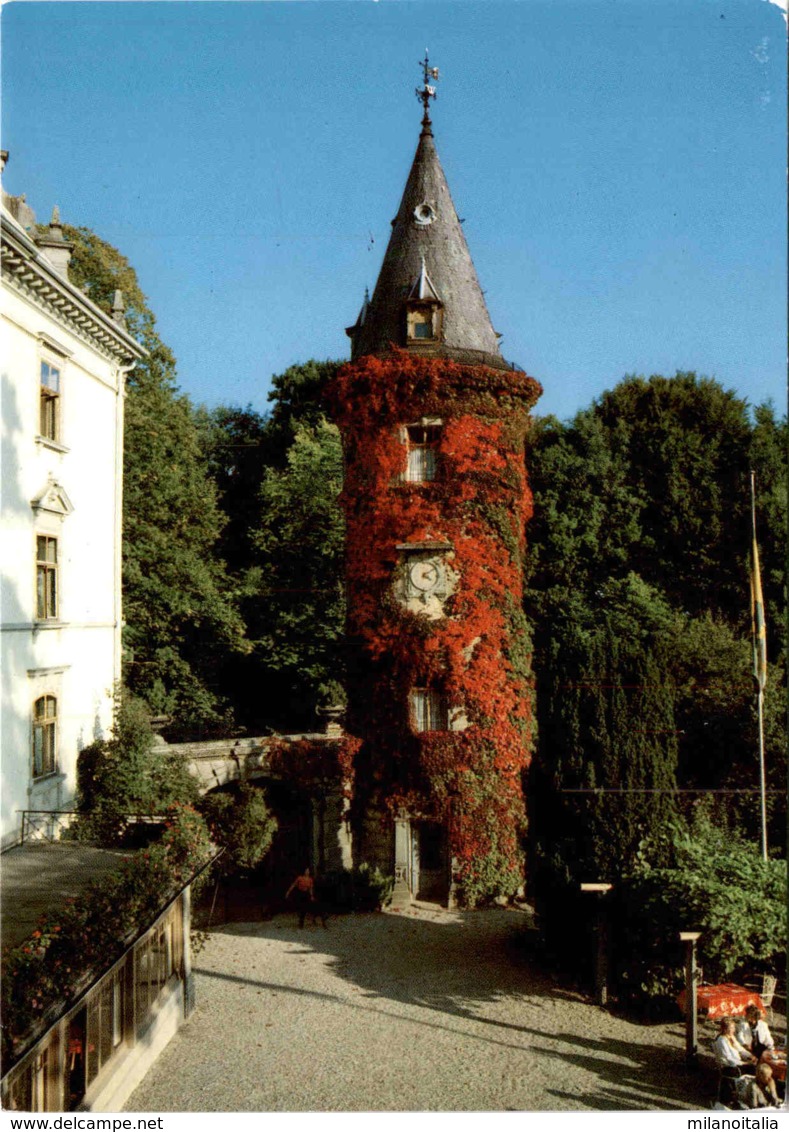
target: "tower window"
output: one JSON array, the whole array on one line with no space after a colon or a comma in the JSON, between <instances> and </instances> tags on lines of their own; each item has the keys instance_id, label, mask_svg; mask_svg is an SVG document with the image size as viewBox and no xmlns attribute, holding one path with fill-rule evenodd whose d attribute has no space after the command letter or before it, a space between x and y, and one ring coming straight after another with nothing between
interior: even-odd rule
<instances>
[{"instance_id":1,"label":"tower window","mask_svg":"<svg viewBox=\"0 0 789 1132\"><path fill-rule=\"evenodd\" d=\"M406 482L426 482L435 480L437 473L437 451L441 433L441 425L411 425L407 429L408 454L406 476Z\"/></svg>"},{"instance_id":2,"label":"tower window","mask_svg":"<svg viewBox=\"0 0 789 1132\"><path fill-rule=\"evenodd\" d=\"M416 732L443 731L448 730L448 714L446 700L443 694L434 689L412 689L410 696L410 707L412 724Z\"/></svg>"},{"instance_id":3,"label":"tower window","mask_svg":"<svg viewBox=\"0 0 789 1132\"><path fill-rule=\"evenodd\" d=\"M440 337L441 316L441 308L436 303L410 303L407 309L407 341L435 341Z\"/></svg>"},{"instance_id":4,"label":"tower window","mask_svg":"<svg viewBox=\"0 0 789 1132\"><path fill-rule=\"evenodd\" d=\"M41 777L54 772L57 768L57 701L54 696L45 695L35 701L33 713L33 777Z\"/></svg>"},{"instance_id":5,"label":"tower window","mask_svg":"<svg viewBox=\"0 0 789 1132\"><path fill-rule=\"evenodd\" d=\"M36 536L36 616L37 620L55 619L58 615L58 539L50 536Z\"/></svg>"},{"instance_id":6,"label":"tower window","mask_svg":"<svg viewBox=\"0 0 789 1132\"><path fill-rule=\"evenodd\" d=\"M433 332L432 319L429 311L413 311L412 328L412 334L414 338L420 339L429 339L433 337Z\"/></svg>"},{"instance_id":7,"label":"tower window","mask_svg":"<svg viewBox=\"0 0 789 1132\"><path fill-rule=\"evenodd\" d=\"M60 370L48 362L42 361L40 376L40 417L39 424L40 436L49 440L56 441L60 440L59 433Z\"/></svg>"}]
</instances>

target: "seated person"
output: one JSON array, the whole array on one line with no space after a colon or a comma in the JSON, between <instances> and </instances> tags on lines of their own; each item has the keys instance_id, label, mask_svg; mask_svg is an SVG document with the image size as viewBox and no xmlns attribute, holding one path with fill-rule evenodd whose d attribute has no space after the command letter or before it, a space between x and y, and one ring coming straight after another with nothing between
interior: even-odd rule
<instances>
[{"instance_id":1,"label":"seated person","mask_svg":"<svg viewBox=\"0 0 789 1132\"><path fill-rule=\"evenodd\" d=\"M773 1050L775 1044L766 1022L762 1020L758 1006L750 1005L746 1008L744 1016L739 1019L736 1026L736 1037L740 1044L750 1051L758 1060L765 1050Z\"/></svg>"},{"instance_id":2,"label":"seated person","mask_svg":"<svg viewBox=\"0 0 789 1132\"><path fill-rule=\"evenodd\" d=\"M719 1101L729 1107L734 1107L738 1102L735 1080L742 1075L742 1065L756 1065L758 1059L738 1041L735 1035L735 1020L731 1017L725 1017L720 1020L719 1034L713 1045L713 1051L721 1073Z\"/></svg>"},{"instance_id":3,"label":"seated person","mask_svg":"<svg viewBox=\"0 0 789 1132\"><path fill-rule=\"evenodd\" d=\"M748 1082L742 1094L742 1101L746 1108L778 1107L780 1102L778 1096L771 1067L767 1064L759 1064L756 1069L755 1077Z\"/></svg>"},{"instance_id":4,"label":"seated person","mask_svg":"<svg viewBox=\"0 0 789 1132\"><path fill-rule=\"evenodd\" d=\"M787 1069L786 1054L786 1049L777 1049L766 1050L761 1054L760 1063L769 1066L772 1071L772 1079L780 1099L785 1095L785 1086Z\"/></svg>"}]
</instances>

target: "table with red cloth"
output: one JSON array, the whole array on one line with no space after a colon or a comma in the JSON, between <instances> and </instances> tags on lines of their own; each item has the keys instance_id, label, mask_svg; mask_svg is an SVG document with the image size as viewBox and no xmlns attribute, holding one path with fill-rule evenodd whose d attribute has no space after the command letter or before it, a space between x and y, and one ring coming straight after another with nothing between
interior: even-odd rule
<instances>
[{"instance_id":1,"label":"table with red cloth","mask_svg":"<svg viewBox=\"0 0 789 1132\"><path fill-rule=\"evenodd\" d=\"M761 998L757 992L736 984L729 983L725 984L699 986L697 992L697 1011L710 1019L742 1015L748 1006L755 1005L763 1018L765 1013L764 1006ZM676 999L684 1015L686 1003L686 991L683 990Z\"/></svg>"}]
</instances>

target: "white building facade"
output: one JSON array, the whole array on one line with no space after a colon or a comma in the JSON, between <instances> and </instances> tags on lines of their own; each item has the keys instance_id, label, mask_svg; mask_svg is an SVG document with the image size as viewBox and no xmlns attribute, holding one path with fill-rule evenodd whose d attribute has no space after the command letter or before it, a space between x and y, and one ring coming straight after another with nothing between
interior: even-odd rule
<instances>
[{"instance_id":1,"label":"white building facade","mask_svg":"<svg viewBox=\"0 0 789 1132\"><path fill-rule=\"evenodd\" d=\"M56 211L46 237L36 236L33 216L23 200L4 195L2 213L2 461L0 567L2 574L0 637L2 653L2 791L0 834L2 849L19 842L24 828L42 828L41 811L64 811L74 807L77 756L82 748L107 734L113 719L113 691L121 676L121 524L124 389L126 374L146 353L125 330L119 294L112 315L102 310L67 278L71 247L64 239Z\"/></svg>"}]
</instances>

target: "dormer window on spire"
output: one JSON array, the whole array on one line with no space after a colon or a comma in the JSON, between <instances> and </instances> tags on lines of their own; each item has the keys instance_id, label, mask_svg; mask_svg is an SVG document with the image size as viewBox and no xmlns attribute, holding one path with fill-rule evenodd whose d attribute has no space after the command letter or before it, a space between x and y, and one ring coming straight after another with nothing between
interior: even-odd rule
<instances>
[{"instance_id":1,"label":"dormer window on spire","mask_svg":"<svg viewBox=\"0 0 789 1132\"><path fill-rule=\"evenodd\" d=\"M427 271L424 257L422 257L420 274L411 287L406 303L406 343L437 342L441 340L443 305Z\"/></svg>"},{"instance_id":2,"label":"dormer window on spire","mask_svg":"<svg viewBox=\"0 0 789 1132\"><path fill-rule=\"evenodd\" d=\"M409 303L407 314L407 341L438 341L440 334L440 308L431 304L419 304Z\"/></svg>"}]
</instances>

